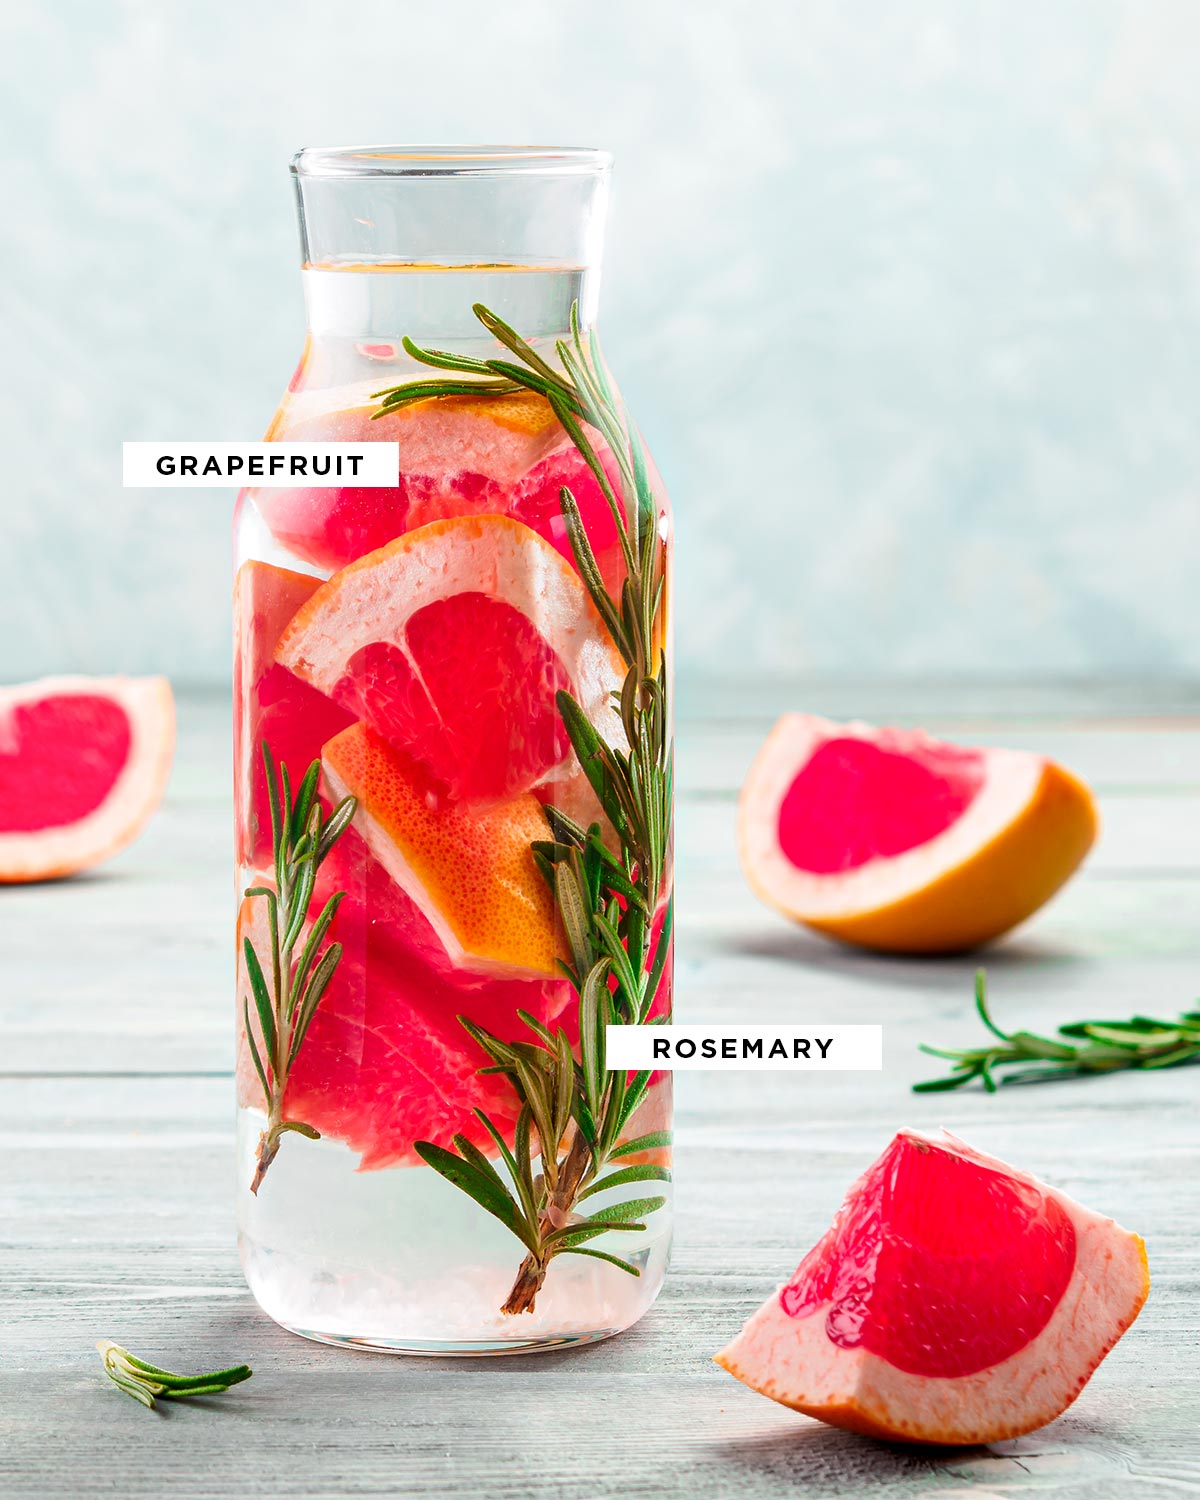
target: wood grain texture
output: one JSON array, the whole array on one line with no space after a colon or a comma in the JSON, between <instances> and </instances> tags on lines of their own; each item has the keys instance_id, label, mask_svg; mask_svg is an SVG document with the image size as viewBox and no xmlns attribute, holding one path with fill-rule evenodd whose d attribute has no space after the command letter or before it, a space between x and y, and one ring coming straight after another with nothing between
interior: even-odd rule
<instances>
[{"instance_id":1,"label":"wood grain texture","mask_svg":"<svg viewBox=\"0 0 1200 1500\"><path fill-rule=\"evenodd\" d=\"M209 699L183 703L180 757L168 804L144 839L104 871L77 882L0 893L4 936L0 1026L0 1494L6 1496L438 1496L525 1500L568 1492L591 1497L943 1496L1200 1496L1200 1069L976 1095L912 1096L909 1084L937 1069L915 1043L972 1041L971 960L893 961L837 949L784 923L753 901L737 874L731 818L737 782L771 714L747 689L736 715L681 724L678 1010L682 1019L883 1021L886 1065L883 1075L680 1075L677 1081L678 1232L670 1276L656 1309L624 1337L587 1350L491 1362L405 1360L318 1348L281 1332L253 1307L233 1247L228 763L224 705ZM1039 1434L989 1448L927 1454L838 1434L752 1395L711 1364L710 1357L823 1230L848 1184L900 1124L949 1127L1146 1234L1155 1286L1145 1313L1068 1414ZM1193 700L1126 689L1064 696L1003 694L1003 714L941 688L912 693L959 736L1050 748L1102 787L1107 835L1093 862L1054 904L988 957L994 1003L1003 1021L1047 1027L1065 1016L1184 1008L1200 990L1199 724ZM152 1416L102 1381L93 1340L124 1340L146 1357L198 1368L246 1358L256 1378L228 1396ZM884 718L896 695L863 690L860 715ZM852 694L825 688L833 713L849 713Z\"/></svg>"}]
</instances>

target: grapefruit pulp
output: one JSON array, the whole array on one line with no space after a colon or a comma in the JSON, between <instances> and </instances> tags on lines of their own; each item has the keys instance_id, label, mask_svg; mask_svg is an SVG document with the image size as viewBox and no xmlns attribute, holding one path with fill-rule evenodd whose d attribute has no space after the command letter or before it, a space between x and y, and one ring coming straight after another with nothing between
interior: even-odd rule
<instances>
[{"instance_id":1,"label":"grapefruit pulp","mask_svg":"<svg viewBox=\"0 0 1200 1500\"><path fill-rule=\"evenodd\" d=\"M364 724L355 724L325 744L322 762L326 781L336 801L350 794L359 800L354 822L372 854L433 927L454 965L474 971L537 978L557 975L558 950L552 894L533 860L532 843L550 832L540 804L527 793L470 810L439 798L420 768Z\"/></svg>"},{"instance_id":2,"label":"grapefruit pulp","mask_svg":"<svg viewBox=\"0 0 1200 1500\"><path fill-rule=\"evenodd\" d=\"M419 402L373 421L376 405L363 403L293 420L286 406L268 431L267 440L291 441L398 442L401 471L396 488L267 489L256 492L255 503L278 542L298 557L325 571L334 571L416 527L453 515L508 514L537 530L571 564L574 560L562 520L559 489L571 488L606 583L619 587L621 560L615 525L599 484L558 423L546 399L532 392L496 397L448 397ZM591 438L612 483L617 467L596 433Z\"/></svg>"},{"instance_id":3,"label":"grapefruit pulp","mask_svg":"<svg viewBox=\"0 0 1200 1500\"><path fill-rule=\"evenodd\" d=\"M278 764L286 765L293 787L297 786L312 761L319 757L322 744L353 721L350 714L274 660L274 651L287 624L321 584L320 579L252 559L242 564L235 582L234 623L234 795L238 818L237 841L239 863L246 865L268 863L271 855L270 809L261 746L265 737Z\"/></svg>"},{"instance_id":4,"label":"grapefruit pulp","mask_svg":"<svg viewBox=\"0 0 1200 1500\"><path fill-rule=\"evenodd\" d=\"M623 676L622 664L580 579L550 545L524 524L499 516L461 516L429 523L335 573L299 610L278 643L275 660L423 766L450 797L459 802L492 800L581 780L554 698L565 687L607 739L620 741L620 722L610 698Z\"/></svg>"},{"instance_id":5,"label":"grapefruit pulp","mask_svg":"<svg viewBox=\"0 0 1200 1500\"><path fill-rule=\"evenodd\" d=\"M715 1360L737 1378L762 1394L833 1425L877 1437L940 1444L977 1444L1017 1436L1052 1421L1076 1398L1097 1366L1135 1319L1148 1294L1149 1282L1142 1240L1055 1190L950 1136L903 1131L850 1190L830 1229L801 1263L791 1280L770 1298Z\"/></svg>"},{"instance_id":6,"label":"grapefruit pulp","mask_svg":"<svg viewBox=\"0 0 1200 1500\"><path fill-rule=\"evenodd\" d=\"M0 689L0 883L14 883L48 879L75 873L115 854L136 837L163 797L174 748L174 706L170 686L164 678L54 677Z\"/></svg>"},{"instance_id":7,"label":"grapefruit pulp","mask_svg":"<svg viewBox=\"0 0 1200 1500\"><path fill-rule=\"evenodd\" d=\"M1065 769L1042 756L1016 750L967 748L935 741L921 732L834 723L812 716L787 713L774 727L752 765L739 800L738 823L741 860L747 879L760 898L795 920L842 941L885 951L928 953L962 950L993 939L1029 916L1055 893L1080 864L1097 834L1097 815L1089 788Z\"/></svg>"}]
</instances>

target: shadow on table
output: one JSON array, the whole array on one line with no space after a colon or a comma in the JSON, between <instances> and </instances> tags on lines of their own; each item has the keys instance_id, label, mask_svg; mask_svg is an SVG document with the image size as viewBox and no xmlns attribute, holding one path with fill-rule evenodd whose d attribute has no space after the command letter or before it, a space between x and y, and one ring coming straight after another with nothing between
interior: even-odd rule
<instances>
[{"instance_id":1,"label":"shadow on table","mask_svg":"<svg viewBox=\"0 0 1200 1500\"><path fill-rule=\"evenodd\" d=\"M997 972L1080 960L1080 955L1072 949L1033 937L1020 937L997 945L959 954L939 956L886 954L845 947L799 929L793 931L783 930L714 937L713 947L731 956L792 963L819 972L851 978L879 979L885 976L890 984L920 988L961 988L964 973L972 975L979 966Z\"/></svg>"},{"instance_id":2,"label":"shadow on table","mask_svg":"<svg viewBox=\"0 0 1200 1500\"><path fill-rule=\"evenodd\" d=\"M736 1474L748 1495L793 1494L815 1497L869 1494L876 1490L915 1494L926 1488L943 1496L959 1492L946 1487L958 1479L981 1495L992 1491L975 1487L993 1477L997 1485L1028 1474L1020 1453L1007 1453L983 1446L937 1448L876 1441L826 1427L807 1427L797 1430L720 1442L713 1456L729 1475Z\"/></svg>"}]
</instances>

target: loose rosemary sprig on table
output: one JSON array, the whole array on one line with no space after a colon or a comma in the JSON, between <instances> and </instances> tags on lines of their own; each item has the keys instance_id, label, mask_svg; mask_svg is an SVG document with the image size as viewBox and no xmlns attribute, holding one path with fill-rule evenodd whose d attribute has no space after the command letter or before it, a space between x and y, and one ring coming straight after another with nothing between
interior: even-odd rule
<instances>
[{"instance_id":1,"label":"loose rosemary sprig on table","mask_svg":"<svg viewBox=\"0 0 1200 1500\"><path fill-rule=\"evenodd\" d=\"M270 943L265 969L248 935L243 939L244 956L262 1039L262 1053L254 1037L247 997L243 997L243 1017L250 1056L263 1089L268 1121L257 1146L257 1164L250 1188L255 1195L278 1152L282 1136L290 1130L318 1140L319 1132L303 1121L284 1119L282 1112L288 1077L322 996L340 960L343 946L335 942L320 950L345 891L332 894L311 927L297 961L295 955L314 890L317 871L355 814L356 798L345 797L326 821L317 794L321 763L314 759L293 799L286 763L277 765L265 740L262 745L272 826L275 887L257 886L246 889L245 896L267 901Z\"/></svg>"},{"instance_id":2,"label":"loose rosemary sprig on table","mask_svg":"<svg viewBox=\"0 0 1200 1500\"><path fill-rule=\"evenodd\" d=\"M158 1399L176 1400L225 1392L232 1386L251 1378L252 1370L244 1364L213 1372L188 1377L175 1374L143 1361L112 1341L99 1341L96 1346L102 1357L105 1373L119 1389L149 1409L155 1409Z\"/></svg>"},{"instance_id":3,"label":"loose rosemary sprig on table","mask_svg":"<svg viewBox=\"0 0 1200 1500\"><path fill-rule=\"evenodd\" d=\"M1077 1021L1058 1026L1058 1038L1042 1037L1026 1031L1006 1033L997 1026L990 1013L987 1001L985 970L976 972L975 1002L978 1015L995 1040L987 1046L964 1049L941 1049L922 1044L920 1051L954 1062L950 1074L913 1085L916 1093L954 1090L978 1079L986 1091L994 1093L1000 1083L1031 1082L1125 1070L1167 1068L1200 1060L1200 1010L1185 1012L1178 1020L1170 1021L1136 1015L1126 1020ZM998 1069L1012 1069L998 1080L995 1075Z\"/></svg>"},{"instance_id":4,"label":"loose rosemary sprig on table","mask_svg":"<svg viewBox=\"0 0 1200 1500\"><path fill-rule=\"evenodd\" d=\"M666 584L665 551L645 450L614 394L592 335L583 336L573 307L570 338L556 341L557 370L502 320L478 303L473 310L480 323L513 357L482 360L421 348L405 338L407 354L424 364L469 378L418 380L378 393L380 419L414 402L444 396L502 396L524 390L542 394L593 474L614 519L626 573L617 598L610 594L601 575L573 492L563 486L559 499L578 571L628 671L616 699L627 748L605 741L570 694L560 690L555 699L572 747L618 840L618 855L606 848L598 822L585 829L552 807L546 810L551 838L533 844L534 860L553 891L570 958L559 963L577 995L579 1018L579 1060L562 1029L553 1032L528 1013L520 1013L532 1039L509 1044L459 1017L493 1064L482 1071L507 1076L521 1104L512 1149L484 1111L475 1112L496 1146L508 1178L465 1135L454 1136L454 1152L426 1141L415 1145L423 1159L507 1226L528 1251L502 1310L511 1314L532 1310L552 1259L563 1253L596 1257L637 1276L636 1265L586 1244L604 1233L638 1231L666 1199L656 1194L581 1214L578 1206L601 1192L642 1181L669 1180L668 1168L646 1163L606 1168L623 1158L670 1144L670 1132L657 1131L620 1145L622 1132L646 1094L650 1073L608 1072L605 1060L605 1026L649 1021L672 940L669 903L656 938L653 933L670 855L673 775L665 654L656 633ZM587 429L599 434L618 467L618 488L612 485Z\"/></svg>"}]
</instances>

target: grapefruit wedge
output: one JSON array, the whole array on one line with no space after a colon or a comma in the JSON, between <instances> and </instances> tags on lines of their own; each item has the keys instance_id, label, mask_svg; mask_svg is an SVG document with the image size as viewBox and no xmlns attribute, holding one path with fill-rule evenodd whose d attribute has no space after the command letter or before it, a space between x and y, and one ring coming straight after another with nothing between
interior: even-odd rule
<instances>
[{"instance_id":1,"label":"grapefruit wedge","mask_svg":"<svg viewBox=\"0 0 1200 1500\"><path fill-rule=\"evenodd\" d=\"M830 1229L801 1263L793 1277L761 1307L715 1361L755 1391L832 1425L880 1438L938 1444L981 1444L1021 1435L1054 1420L1078 1395L1097 1366L1135 1319L1148 1294L1149 1281L1142 1239L1055 1190L950 1136L901 1131L876 1163L852 1187Z\"/></svg>"},{"instance_id":2,"label":"grapefruit wedge","mask_svg":"<svg viewBox=\"0 0 1200 1500\"><path fill-rule=\"evenodd\" d=\"M763 900L795 920L845 942L885 951L923 953L960 951L996 938L1030 915L1052 896L1077 868L1094 841L1099 821L1091 793L1081 781L1050 759L1020 750L966 748L937 741L919 732L832 722L808 715L787 714L775 725L751 767L738 803L740 861L750 885Z\"/></svg>"},{"instance_id":3,"label":"grapefruit wedge","mask_svg":"<svg viewBox=\"0 0 1200 1500\"><path fill-rule=\"evenodd\" d=\"M421 911L455 965L477 973L536 979L556 976L559 952L552 892L535 865L531 844L547 836L548 826L540 802L526 794L471 809L440 799L419 767L364 724L355 724L326 743L322 757L325 780L336 802L351 794L359 800L354 823L374 858Z\"/></svg>"},{"instance_id":4,"label":"grapefruit wedge","mask_svg":"<svg viewBox=\"0 0 1200 1500\"><path fill-rule=\"evenodd\" d=\"M610 697L623 678L622 663L579 576L550 544L521 522L499 516L463 516L432 522L363 557L335 574L301 607L277 646L276 661L424 766L450 797L460 802L506 798L540 785L549 791L581 779L555 700L556 690L567 688L605 738L622 745L620 722Z\"/></svg>"},{"instance_id":5,"label":"grapefruit wedge","mask_svg":"<svg viewBox=\"0 0 1200 1500\"><path fill-rule=\"evenodd\" d=\"M296 418L286 406L267 433L267 440L308 441L397 442L401 470L396 488L267 489L256 492L255 503L278 541L297 556L326 571L335 571L412 529L451 515L506 514L531 525L573 565L573 556L562 519L559 489L566 484L573 492L603 575L612 587L619 583L621 561L616 529L600 486L556 419L548 401L531 391L496 397L448 397L419 402L373 421L378 405L369 402ZM596 433L591 436L612 482L617 467Z\"/></svg>"},{"instance_id":6,"label":"grapefruit wedge","mask_svg":"<svg viewBox=\"0 0 1200 1500\"><path fill-rule=\"evenodd\" d=\"M72 874L110 857L132 841L161 801L170 771L174 744L174 707L170 686L164 678L92 677L55 677L0 689L0 883L43 880Z\"/></svg>"}]
</instances>

